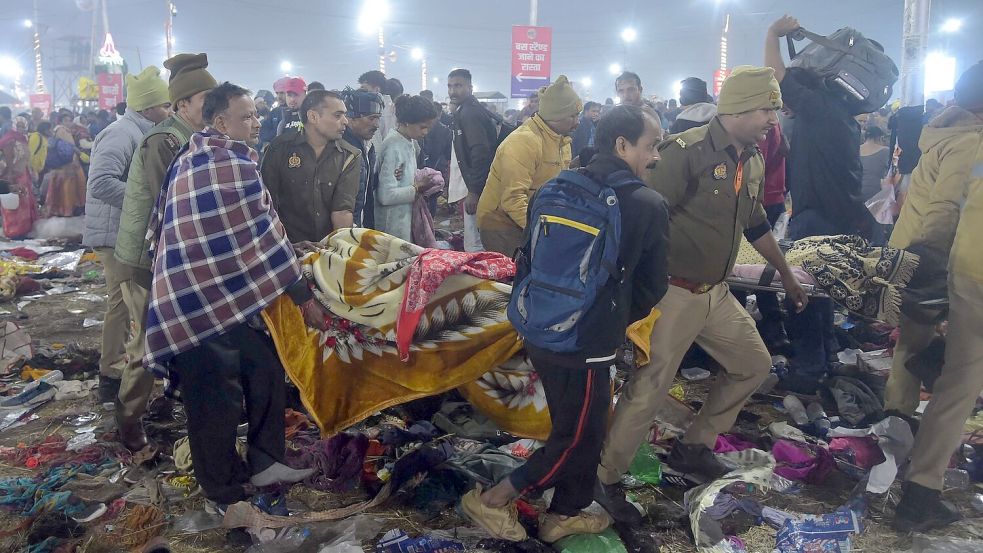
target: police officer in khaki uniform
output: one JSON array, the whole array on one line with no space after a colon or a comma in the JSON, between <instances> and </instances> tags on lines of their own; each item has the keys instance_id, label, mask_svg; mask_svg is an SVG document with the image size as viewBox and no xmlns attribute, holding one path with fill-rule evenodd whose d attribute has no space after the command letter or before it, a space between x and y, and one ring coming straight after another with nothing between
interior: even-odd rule
<instances>
[{"instance_id":1,"label":"police officer in khaki uniform","mask_svg":"<svg viewBox=\"0 0 983 553\"><path fill-rule=\"evenodd\" d=\"M304 127L301 131L278 136L270 145L265 153L261 169L262 177L291 242L298 244L318 242L334 230L354 226L353 213L359 188L362 153L342 139L348 123L346 104L340 95L331 91L316 90L307 94L300 108L300 117Z\"/></svg>"},{"instance_id":2,"label":"police officer in khaki uniform","mask_svg":"<svg viewBox=\"0 0 983 553\"><path fill-rule=\"evenodd\" d=\"M646 437L658 407L664 400L685 353L694 341L724 366L702 408L685 435L675 444L667 464L677 471L716 478L728 471L711 453L718 434L732 427L740 409L770 371L770 356L757 331L754 321L723 283L732 270L742 235L780 272L790 302L800 311L809 300L786 262L771 231L762 205L764 160L756 145L778 121L777 112L782 106L780 90L771 68L738 67L723 85L718 104L718 115L707 124L670 137L659 146L662 159L651 173L647 182L664 196L669 205L670 223L669 290L656 308L662 312L651 333L651 361L634 372L618 402L604 447L598 474L601 485L596 497L616 520L637 524L642 518L616 485Z\"/></svg>"},{"instance_id":3,"label":"police officer in khaki uniform","mask_svg":"<svg viewBox=\"0 0 983 553\"><path fill-rule=\"evenodd\" d=\"M165 61L164 65L170 72L168 89L174 113L144 136L133 158L128 175L115 251L116 259L130 268L132 274L120 283L124 302L135 325L135 334L127 346L128 363L123 372L116 404L115 414L120 442L135 452L147 444L141 420L153 390L154 376L142 366L150 283L152 279L151 262L148 256L147 229L168 168L179 152L189 141L192 134L204 128L202 109L206 93L218 84L207 70L208 62L206 54L196 54L179 54Z\"/></svg>"}]
</instances>

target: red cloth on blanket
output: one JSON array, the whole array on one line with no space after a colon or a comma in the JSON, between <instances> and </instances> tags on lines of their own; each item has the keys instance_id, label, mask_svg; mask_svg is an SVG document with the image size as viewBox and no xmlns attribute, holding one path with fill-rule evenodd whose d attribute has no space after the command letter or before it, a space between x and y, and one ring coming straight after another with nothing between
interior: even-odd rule
<instances>
[{"instance_id":1,"label":"red cloth on blanket","mask_svg":"<svg viewBox=\"0 0 983 553\"><path fill-rule=\"evenodd\" d=\"M409 359L409 347L422 314L432 296L447 277L457 273L466 274L483 279L501 281L515 277L515 264L509 257L493 252L463 252L434 249L425 249L410 266L405 285L405 292L396 323L397 347L401 360L405 362Z\"/></svg>"}]
</instances>

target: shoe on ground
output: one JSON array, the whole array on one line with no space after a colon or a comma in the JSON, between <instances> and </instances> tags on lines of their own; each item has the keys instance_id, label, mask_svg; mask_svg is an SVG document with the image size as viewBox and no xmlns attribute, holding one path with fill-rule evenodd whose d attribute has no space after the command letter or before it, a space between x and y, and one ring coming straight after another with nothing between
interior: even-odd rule
<instances>
[{"instance_id":1,"label":"shoe on ground","mask_svg":"<svg viewBox=\"0 0 983 553\"><path fill-rule=\"evenodd\" d=\"M102 516L107 512L107 506L103 503L90 503L80 512L70 517L77 522L82 523L92 522Z\"/></svg>"},{"instance_id":2,"label":"shoe on ground","mask_svg":"<svg viewBox=\"0 0 983 553\"><path fill-rule=\"evenodd\" d=\"M904 482L902 486L902 497L896 509L892 528L899 532L915 532L922 533L942 528L963 518L956 509L946 502L942 501L940 491L931 489L912 482Z\"/></svg>"},{"instance_id":3,"label":"shoe on ground","mask_svg":"<svg viewBox=\"0 0 983 553\"><path fill-rule=\"evenodd\" d=\"M565 517L552 513L547 513L540 519L539 539L547 543L552 543L570 535L581 534L598 534L607 529L611 524L611 519L604 513L598 514L581 511L578 515Z\"/></svg>"},{"instance_id":4,"label":"shoe on ground","mask_svg":"<svg viewBox=\"0 0 983 553\"><path fill-rule=\"evenodd\" d=\"M299 482L309 477L314 473L314 469L294 469L281 463L276 462L268 468L252 476L250 480L251 484L257 487L264 487L276 484L291 484Z\"/></svg>"},{"instance_id":5,"label":"shoe on ground","mask_svg":"<svg viewBox=\"0 0 983 553\"><path fill-rule=\"evenodd\" d=\"M921 422L913 416L905 414L897 410L892 409L884 412L885 417L889 417L892 416L897 417L907 422L913 435L917 434Z\"/></svg>"},{"instance_id":6,"label":"shoe on ground","mask_svg":"<svg viewBox=\"0 0 983 553\"><path fill-rule=\"evenodd\" d=\"M220 516L224 517L230 504L220 503L210 500L206 500L204 506L204 510L207 514Z\"/></svg>"},{"instance_id":7,"label":"shoe on ground","mask_svg":"<svg viewBox=\"0 0 983 553\"><path fill-rule=\"evenodd\" d=\"M289 511L286 502L286 496L282 493L266 493L259 494L252 499L251 503L262 511L270 515L277 516L289 516Z\"/></svg>"},{"instance_id":8,"label":"shoe on ground","mask_svg":"<svg viewBox=\"0 0 983 553\"><path fill-rule=\"evenodd\" d=\"M125 422L120 420L118 416L116 417L117 429L117 435L119 442L123 444L129 451L135 453L140 451L147 447L149 443L141 421L131 422ZM116 413L121 413L117 408Z\"/></svg>"},{"instance_id":9,"label":"shoe on ground","mask_svg":"<svg viewBox=\"0 0 983 553\"><path fill-rule=\"evenodd\" d=\"M624 492L619 484L605 485L598 479L595 486L593 499L604 508L613 520L622 523L632 526L637 526L643 523L643 516L635 505L628 501Z\"/></svg>"},{"instance_id":10,"label":"shoe on ground","mask_svg":"<svg viewBox=\"0 0 983 553\"><path fill-rule=\"evenodd\" d=\"M57 390L53 385L42 380L35 386L27 388L17 395L0 401L0 409L4 409L8 410L33 407L41 404L55 397Z\"/></svg>"},{"instance_id":11,"label":"shoe on ground","mask_svg":"<svg viewBox=\"0 0 983 553\"><path fill-rule=\"evenodd\" d=\"M121 383L121 379L108 377L100 375L98 385L98 396L100 404L105 404L110 403L115 405L119 394Z\"/></svg>"},{"instance_id":12,"label":"shoe on ground","mask_svg":"<svg viewBox=\"0 0 983 553\"><path fill-rule=\"evenodd\" d=\"M495 538L518 542L526 540L528 536L524 527L519 523L517 509L514 501L510 501L505 507L489 507L479 499L483 489L479 486L467 493L461 498L460 507L461 511L475 523Z\"/></svg>"},{"instance_id":13,"label":"shoe on ground","mask_svg":"<svg viewBox=\"0 0 983 553\"><path fill-rule=\"evenodd\" d=\"M677 439L666 462L671 468L684 474L697 474L712 479L717 479L730 472L729 468L716 458L712 451L703 444L688 444Z\"/></svg>"}]
</instances>

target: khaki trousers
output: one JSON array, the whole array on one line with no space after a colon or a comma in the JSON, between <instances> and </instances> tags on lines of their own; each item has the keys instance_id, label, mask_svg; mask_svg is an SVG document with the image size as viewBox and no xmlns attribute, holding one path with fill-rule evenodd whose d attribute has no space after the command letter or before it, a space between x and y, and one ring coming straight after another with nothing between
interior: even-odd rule
<instances>
[{"instance_id":1,"label":"khaki trousers","mask_svg":"<svg viewBox=\"0 0 983 553\"><path fill-rule=\"evenodd\" d=\"M126 306L123 301L120 285L120 281L124 278L127 272L126 267L115 258L113 248L100 247L93 249L103 266L106 284L107 301L103 325L101 352L99 367L100 376L119 379L121 375L124 352L124 346L129 328L130 317Z\"/></svg>"},{"instance_id":2,"label":"khaki trousers","mask_svg":"<svg viewBox=\"0 0 983 553\"><path fill-rule=\"evenodd\" d=\"M480 229L480 235L481 241L486 251L498 252L511 258L514 257L515 251L523 245L524 233L523 229L515 225L514 228L504 229Z\"/></svg>"},{"instance_id":3,"label":"khaki trousers","mask_svg":"<svg viewBox=\"0 0 983 553\"><path fill-rule=\"evenodd\" d=\"M942 490L944 474L951 456L960 444L963 428L975 405L983 386L983 340L980 336L983 325L983 282L962 275L949 273L949 328L946 339L945 363L941 375L934 384L932 397L923 416L915 441L907 479L923 486L937 490Z\"/></svg>"},{"instance_id":4,"label":"khaki trousers","mask_svg":"<svg viewBox=\"0 0 983 553\"><path fill-rule=\"evenodd\" d=\"M899 328L900 334L894 353L891 371L886 385L885 396L885 410L894 410L909 416L913 416L920 402L921 380L905 368L906 363L914 356L926 348L936 335L935 325L927 325L919 323L902 314Z\"/></svg>"},{"instance_id":5,"label":"khaki trousers","mask_svg":"<svg viewBox=\"0 0 983 553\"><path fill-rule=\"evenodd\" d=\"M722 283L703 294L695 294L675 286L669 286L667 293L657 306L661 313L650 337L651 358L648 364L639 368L632 374L617 403L611 427L604 445L598 475L604 484L615 484L627 469L641 442L646 438L658 407L664 401L684 355L694 340L726 369L717 375L708 397L683 439L687 443L700 443L712 448L719 433L730 429L742 407L770 372L770 356L756 328L755 322L729 291L729 287Z\"/></svg>"},{"instance_id":6,"label":"khaki trousers","mask_svg":"<svg viewBox=\"0 0 983 553\"><path fill-rule=\"evenodd\" d=\"M152 373L144 369L142 363L146 333L146 320L149 301L149 289L144 287L151 277L149 270L133 268L134 278L121 282L121 288L124 300L135 327L134 333L127 345L128 362L123 370L120 389L116 404L116 419L121 438L132 441L136 435L142 435L141 417L145 414L148 402L154 386L154 377Z\"/></svg>"}]
</instances>

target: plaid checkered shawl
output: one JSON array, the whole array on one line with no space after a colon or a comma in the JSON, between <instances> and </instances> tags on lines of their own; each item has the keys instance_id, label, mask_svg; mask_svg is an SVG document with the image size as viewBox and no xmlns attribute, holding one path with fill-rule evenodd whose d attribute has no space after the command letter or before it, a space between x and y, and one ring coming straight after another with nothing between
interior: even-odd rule
<instances>
[{"instance_id":1,"label":"plaid checkered shawl","mask_svg":"<svg viewBox=\"0 0 983 553\"><path fill-rule=\"evenodd\" d=\"M167 366L174 357L235 326L246 322L301 278L300 266L257 170L254 151L244 142L236 141L207 127L203 132L194 134L186 148L171 165L148 229L153 262L153 277L147 321L144 366L160 377L169 379L169 389L176 390L176 381Z\"/></svg>"}]
</instances>

